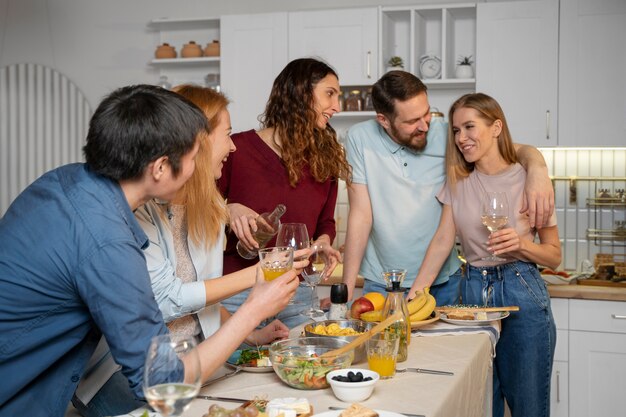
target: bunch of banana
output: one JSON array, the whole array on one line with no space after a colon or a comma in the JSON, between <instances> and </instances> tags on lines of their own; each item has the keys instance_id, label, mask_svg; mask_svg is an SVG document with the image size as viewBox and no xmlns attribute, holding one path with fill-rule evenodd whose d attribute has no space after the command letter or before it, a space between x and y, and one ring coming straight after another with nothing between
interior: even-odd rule
<instances>
[{"instance_id":1,"label":"bunch of banana","mask_svg":"<svg viewBox=\"0 0 626 417\"><path fill-rule=\"evenodd\" d=\"M424 320L430 317L435 308L436 304L435 298L429 293L429 288L425 288L424 290L420 291L416 291L416 297L410 301L407 305L409 310L410 318L410 322L413 323Z\"/></svg>"}]
</instances>

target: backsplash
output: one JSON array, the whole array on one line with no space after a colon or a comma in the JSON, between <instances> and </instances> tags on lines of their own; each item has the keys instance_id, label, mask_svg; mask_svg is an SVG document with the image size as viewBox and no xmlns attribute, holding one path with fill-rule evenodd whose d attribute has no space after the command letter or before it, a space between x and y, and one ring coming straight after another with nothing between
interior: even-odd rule
<instances>
[{"instance_id":1,"label":"backsplash","mask_svg":"<svg viewBox=\"0 0 626 417\"><path fill-rule=\"evenodd\" d=\"M612 177L626 178L626 148L539 148L546 160L550 175L554 177L556 213L562 247L562 263L560 269L578 270L582 261L586 259L593 260L596 253L611 253L626 256L626 241L591 240L587 240L587 229L615 229L616 223L625 221L626 206L597 208L587 206L587 199L596 197L600 189L606 189L611 196L626 188L626 181L599 181L577 180L575 184L575 193L571 192L569 177L597 177L601 178ZM346 184L340 182L335 215L337 227L337 235L334 246L339 247L344 244L349 210ZM570 194L575 194L575 203L570 201Z\"/></svg>"}]
</instances>

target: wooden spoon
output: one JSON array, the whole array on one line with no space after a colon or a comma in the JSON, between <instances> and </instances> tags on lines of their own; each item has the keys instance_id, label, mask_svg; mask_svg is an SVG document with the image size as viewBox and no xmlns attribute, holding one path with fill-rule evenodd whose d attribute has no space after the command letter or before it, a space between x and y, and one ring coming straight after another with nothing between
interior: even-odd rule
<instances>
[{"instance_id":1,"label":"wooden spoon","mask_svg":"<svg viewBox=\"0 0 626 417\"><path fill-rule=\"evenodd\" d=\"M324 353L319 357L323 358L332 357L342 354L359 346L375 335L379 333L390 325L396 321L400 320L402 317L402 312L396 312L367 331L361 334L356 338L347 344L337 349L332 350Z\"/></svg>"},{"instance_id":2,"label":"wooden spoon","mask_svg":"<svg viewBox=\"0 0 626 417\"><path fill-rule=\"evenodd\" d=\"M491 307L467 307L459 306L455 307L451 306L444 306L440 307L436 307L435 310L441 313L446 313L452 311L482 312L495 312L514 311L518 311L520 310L519 306L513 306Z\"/></svg>"}]
</instances>

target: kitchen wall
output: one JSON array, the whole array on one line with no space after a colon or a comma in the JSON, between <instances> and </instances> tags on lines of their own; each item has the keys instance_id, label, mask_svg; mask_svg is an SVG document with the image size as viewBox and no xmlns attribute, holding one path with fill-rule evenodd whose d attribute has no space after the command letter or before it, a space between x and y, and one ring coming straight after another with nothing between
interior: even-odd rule
<instances>
[{"instance_id":1,"label":"kitchen wall","mask_svg":"<svg viewBox=\"0 0 626 417\"><path fill-rule=\"evenodd\" d=\"M82 91L94 109L103 96L120 86L138 83L156 83L158 79L158 70L147 63L153 58L154 49L158 42L158 34L146 24L152 20L159 18L216 17L229 14L245 14L265 12L344 8L363 6L419 4L432 4L433 0L298 0L232 0L228 1L208 0L106 0L0 0L0 67L20 63L36 63L52 67L72 80ZM446 3L460 3L464 0L447 0ZM321 39L320 42L332 42L332 39Z\"/></svg>"},{"instance_id":2,"label":"kitchen wall","mask_svg":"<svg viewBox=\"0 0 626 417\"><path fill-rule=\"evenodd\" d=\"M555 188L555 202L559 234L562 244L563 261L560 268L568 270L579 270L581 262L585 259L593 260L596 253L610 253L626 255L626 241L611 242L607 241L600 242L590 241L586 238L587 228L610 229L615 228L615 221L624 221L626 210L624 206L613 210L609 208L598 210L587 206L587 198L593 198L599 189L610 189L609 193L614 194L615 190L626 188L626 148L609 148L605 149L591 148L540 148L548 166L550 175L557 177L621 177L622 181L588 181L580 179L576 181L576 202L570 202L570 181L558 179L554 180ZM338 232L335 244L337 248L344 244L348 212L348 201L345 183L339 185L339 194L335 214Z\"/></svg>"}]
</instances>

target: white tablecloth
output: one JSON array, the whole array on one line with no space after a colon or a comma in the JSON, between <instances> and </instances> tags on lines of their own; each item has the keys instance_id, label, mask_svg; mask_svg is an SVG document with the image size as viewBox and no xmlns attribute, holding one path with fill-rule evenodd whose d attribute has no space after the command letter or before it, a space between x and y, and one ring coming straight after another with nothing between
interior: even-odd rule
<instances>
[{"instance_id":1,"label":"white tablecloth","mask_svg":"<svg viewBox=\"0 0 626 417\"><path fill-rule=\"evenodd\" d=\"M491 358L492 346L488 334L478 333L429 337L413 337L409 349L408 361L398 364L398 368L413 367L436 369L454 372L454 376L442 376L409 372L398 374L392 379L379 381L372 396L361 404L371 408L404 413L422 414L428 417L483 417L490 411L491 389ZM321 390L306 391L293 389L281 382L274 373L259 374L243 372L205 387L200 393L206 395L250 399L257 397L269 399L283 397L306 397L312 405L316 414L327 411L329 406L346 407L350 405L335 398L330 388ZM183 417L201 417L214 402L228 408L235 408L238 404L195 399ZM367 362L362 362L353 366L367 368ZM223 368L222 374L232 369Z\"/></svg>"}]
</instances>

